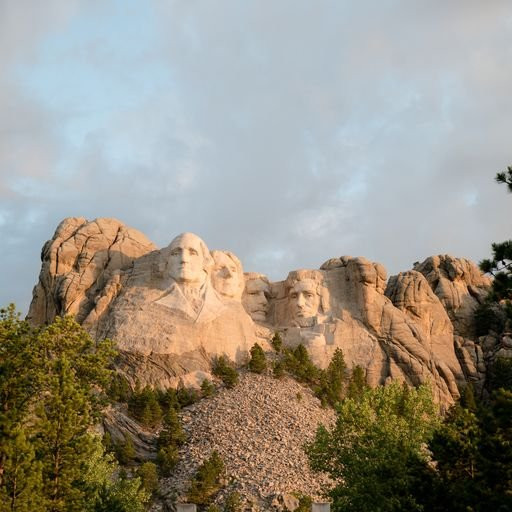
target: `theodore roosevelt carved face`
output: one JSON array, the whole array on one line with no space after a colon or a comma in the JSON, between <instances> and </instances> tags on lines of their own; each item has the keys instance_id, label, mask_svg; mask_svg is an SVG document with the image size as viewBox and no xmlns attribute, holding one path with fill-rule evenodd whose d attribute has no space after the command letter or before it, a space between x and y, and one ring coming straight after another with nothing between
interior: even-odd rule
<instances>
[{"instance_id":1,"label":"theodore roosevelt carved face","mask_svg":"<svg viewBox=\"0 0 512 512\"><path fill-rule=\"evenodd\" d=\"M265 322L269 308L270 285L268 279L263 274L255 273L247 273L245 276L245 288L242 300L244 307L254 321L261 322Z\"/></svg>"}]
</instances>

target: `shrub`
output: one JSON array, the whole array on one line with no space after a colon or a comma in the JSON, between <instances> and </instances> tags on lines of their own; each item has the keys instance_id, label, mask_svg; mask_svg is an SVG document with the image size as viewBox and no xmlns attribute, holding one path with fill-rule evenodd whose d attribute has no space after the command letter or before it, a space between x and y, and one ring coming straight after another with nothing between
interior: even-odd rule
<instances>
[{"instance_id":1,"label":"shrub","mask_svg":"<svg viewBox=\"0 0 512 512\"><path fill-rule=\"evenodd\" d=\"M208 397L212 396L215 392L215 387L212 382L208 379L204 379L201 384L201 393L203 397Z\"/></svg>"},{"instance_id":2,"label":"shrub","mask_svg":"<svg viewBox=\"0 0 512 512\"><path fill-rule=\"evenodd\" d=\"M213 451L209 458L204 461L198 469L193 479L191 480L187 495L189 501L198 505L208 505L222 486L222 478L225 470L223 461L217 451Z\"/></svg>"},{"instance_id":3,"label":"shrub","mask_svg":"<svg viewBox=\"0 0 512 512\"><path fill-rule=\"evenodd\" d=\"M276 353L280 353L282 349L283 343L281 336L279 332L275 332L271 340L271 344L274 349Z\"/></svg>"},{"instance_id":4,"label":"shrub","mask_svg":"<svg viewBox=\"0 0 512 512\"><path fill-rule=\"evenodd\" d=\"M128 410L132 417L141 423L144 427L154 428L160 424L162 417L162 409L158 400L158 392L155 391L148 386L146 386L141 392L137 388L128 401Z\"/></svg>"},{"instance_id":5,"label":"shrub","mask_svg":"<svg viewBox=\"0 0 512 512\"><path fill-rule=\"evenodd\" d=\"M225 356L221 356L214 359L212 368L213 374L220 378L224 384L228 388L233 388L238 382L238 374L236 370L231 365Z\"/></svg>"},{"instance_id":6,"label":"shrub","mask_svg":"<svg viewBox=\"0 0 512 512\"><path fill-rule=\"evenodd\" d=\"M173 445L169 445L160 448L157 453L157 457L156 461L158 466L159 471L162 476L169 476L176 466L179 460L179 451L177 446Z\"/></svg>"},{"instance_id":7,"label":"shrub","mask_svg":"<svg viewBox=\"0 0 512 512\"><path fill-rule=\"evenodd\" d=\"M311 497L307 495L300 493L295 493L296 498L297 496L298 502L298 506L295 510L294 512L309 512L311 509L313 501Z\"/></svg>"},{"instance_id":8,"label":"shrub","mask_svg":"<svg viewBox=\"0 0 512 512\"><path fill-rule=\"evenodd\" d=\"M242 501L241 497L239 493L234 491L229 493L225 500L223 508L224 512L242 512Z\"/></svg>"},{"instance_id":9,"label":"shrub","mask_svg":"<svg viewBox=\"0 0 512 512\"><path fill-rule=\"evenodd\" d=\"M326 370L317 372L320 377L320 384L316 394L323 403L334 406L341 400L343 396L346 367L342 350L337 348L334 353L332 358Z\"/></svg>"},{"instance_id":10,"label":"shrub","mask_svg":"<svg viewBox=\"0 0 512 512\"><path fill-rule=\"evenodd\" d=\"M179 447L186 441L186 436L181 424L177 411L172 407L164 418L164 427L159 436L157 442L158 446L157 461L160 473L165 476L169 475L176 465L179 459Z\"/></svg>"},{"instance_id":11,"label":"shrub","mask_svg":"<svg viewBox=\"0 0 512 512\"><path fill-rule=\"evenodd\" d=\"M158 486L158 479L157 468L155 464L151 462L145 462L139 467L137 471L137 475L140 479L143 487L149 494L153 494L157 490Z\"/></svg>"},{"instance_id":12,"label":"shrub","mask_svg":"<svg viewBox=\"0 0 512 512\"><path fill-rule=\"evenodd\" d=\"M196 402L201 398L197 390L193 388L179 387L176 391L176 396L180 407L186 407Z\"/></svg>"},{"instance_id":13,"label":"shrub","mask_svg":"<svg viewBox=\"0 0 512 512\"><path fill-rule=\"evenodd\" d=\"M291 350L287 349L283 352L284 356L283 362L286 370L298 380L305 383L312 384L316 383L319 377L319 370L312 362L306 348L300 343L296 348Z\"/></svg>"},{"instance_id":14,"label":"shrub","mask_svg":"<svg viewBox=\"0 0 512 512\"><path fill-rule=\"evenodd\" d=\"M251 348L250 352L251 356L248 365L250 371L256 373L260 374L264 372L267 367L267 363L265 354L263 350L259 344L255 343Z\"/></svg>"},{"instance_id":15,"label":"shrub","mask_svg":"<svg viewBox=\"0 0 512 512\"><path fill-rule=\"evenodd\" d=\"M126 378L117 372L113 377L111 384L108 391L108 395L111 400L118 402L123 402L125 403L129 401L133 393L129 384Z\"/></svg>"},{"instance_id":16,"label":"shrub","mask_svg":"<svg viewBox=\"0 0 512 512\"><path fill-rule=\"evenodd\" d=\"M350 378L347 393L348 398L351 398L355 400L361 399L365 391L369 387L367 383L364 369L358 365L353 368L351 377Z\"/></svg>"},{"instance_id":17,"label":"shrub","mask_svg":"<svg viewBox=\"0 0 512 512\"><path fill-rule=\"evenodd\" d=\"M283 362L279 360L273 363L273 376L276 378L280 378L284 376L285 371L285 367Z\"/></svg>"},{"instance_id":18,"label":"shrub","mask_svg":"<svg viewBox=\"0 0 512 512\"><path fill-rule=\"evenodd\" d=\"M115 453L117 458L120 463L125 465L131 463L135 459L136 454L132 439L128 434L124 441L119 443L115 444Z\"/></svg>"}]
</instances>

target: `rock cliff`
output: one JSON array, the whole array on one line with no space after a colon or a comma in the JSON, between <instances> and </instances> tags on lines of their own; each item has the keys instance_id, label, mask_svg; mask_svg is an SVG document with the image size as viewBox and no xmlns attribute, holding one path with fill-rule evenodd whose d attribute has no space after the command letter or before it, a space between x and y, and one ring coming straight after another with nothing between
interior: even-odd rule
<instances>
[{"instance_id":1,"label":"rock cliff","mask_svg":"<svg viewBox=\"0 0 512 512\"><path fill-rule=\"evenodd\" d=\"M199 237L188 232L176 236L167 247L159 249L142 234L114 219L97 219L90 222L82 218L64 219L42 250L42 267L28 316L35 323L51 322L56 315L72 314L95 338L109 337L115 340L122 355L118 368L134 386L136 381L158 387L197 384L208 374L212 356L225 355L239 364L244 362L253 343L257 341L266 349L274 331L281 332L286 346L305 345L317 366L326 367L336 348L341 348L349 366L362 366L371 385L385 384L389 379L398 379L411 384L431 381L439 402L450 404L468 380L481 382L486 372L483 354L473 330L472 318L475 307L485 298L490 282L471 261L444 255L430 257L410 270L388 278L383 266L360 257L345 256L329 259L318 269L294 269L284 281L271 282L262 274L244 273L240 260L230 251L211 251Z\"/></svg>"}]
</instances>

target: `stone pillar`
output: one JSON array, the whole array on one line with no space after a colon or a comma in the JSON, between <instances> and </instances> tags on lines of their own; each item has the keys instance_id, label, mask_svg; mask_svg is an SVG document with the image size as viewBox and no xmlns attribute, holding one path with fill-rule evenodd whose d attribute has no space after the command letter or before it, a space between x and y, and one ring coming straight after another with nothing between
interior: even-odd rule
<instances>
[{"instance_id":1,"label":"stone pillar","mask_svg":"<svg viewBox=\"0 0 512 512\"><path fill-rule=\"evenodd\" d=\"M176 512L196 512L197 508L195 504L186 504L180 503L182 504L176 504Z\"/></svg>"},{"instance_id":2,"label":"stone pillar","mask_svg":"<svg viewBox=\"0 0 512 512\"><path fill-rule=\"evenodd\" d=\"M311 512L330 512L330 503L312 503L312 505Z\"/></svg>"}]
</instances>

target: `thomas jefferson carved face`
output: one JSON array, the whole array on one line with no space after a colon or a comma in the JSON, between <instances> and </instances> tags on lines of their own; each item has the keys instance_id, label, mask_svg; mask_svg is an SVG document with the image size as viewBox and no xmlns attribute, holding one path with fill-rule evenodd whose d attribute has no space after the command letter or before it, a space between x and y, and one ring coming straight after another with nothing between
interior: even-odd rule
<instances>
[{"instance_id":1,"label":"thomas jefferson carved face","mask_svg":"<svg viewBox=\"0 0 512 512\"><path fill-rule=\"evenodd\" d=\"M204 244L200 238L191 233L183 233L174 239L169 246L169 263L170 275L177 281L181 283L194 284L202 284L206 279L206 269L203 246Z\"/></svg>"},{"instance_id":2,"label":"thomas jefferson carved face","mask_svg":"<svg viewBox=\"0 0 512 512\"><path fill-rule=\"evenodd\" d=\"M243 303L246 310L254 321L265 322L269 307L268 298L270 294L270 287L267 279L262 274L256 274L257 277L249 277L252 275L248 273L243 298Z\"/></svg>"},{"instance_id":3,"label":"thomas jefferson carved face","mask_svg":"<svg viewBox=\"0 0 512 512\"><path fill-rule=\"evenodd\" d=\"M317 316L319 309L321 298L317 291L318 287L318 283L312 279L306 279L296 282L290 290L289 295L289 300L290 308L293 318L299 321Z\"/></svg>"},{"instance_id":4,"label":"thomas jefferson carved face","mask_svg":"<svg viewBox=\"0 0 512 512\"><path fill-rule=\"evenodd\" d=\"M241 264L237 257L233 254L227 251L219 251L215 250L211 253L214 260L214 266L212 276L212 282L215 289L222 295L230 299L241 300L243 289L243 272Z\"/></svg>"}]
</instances>

